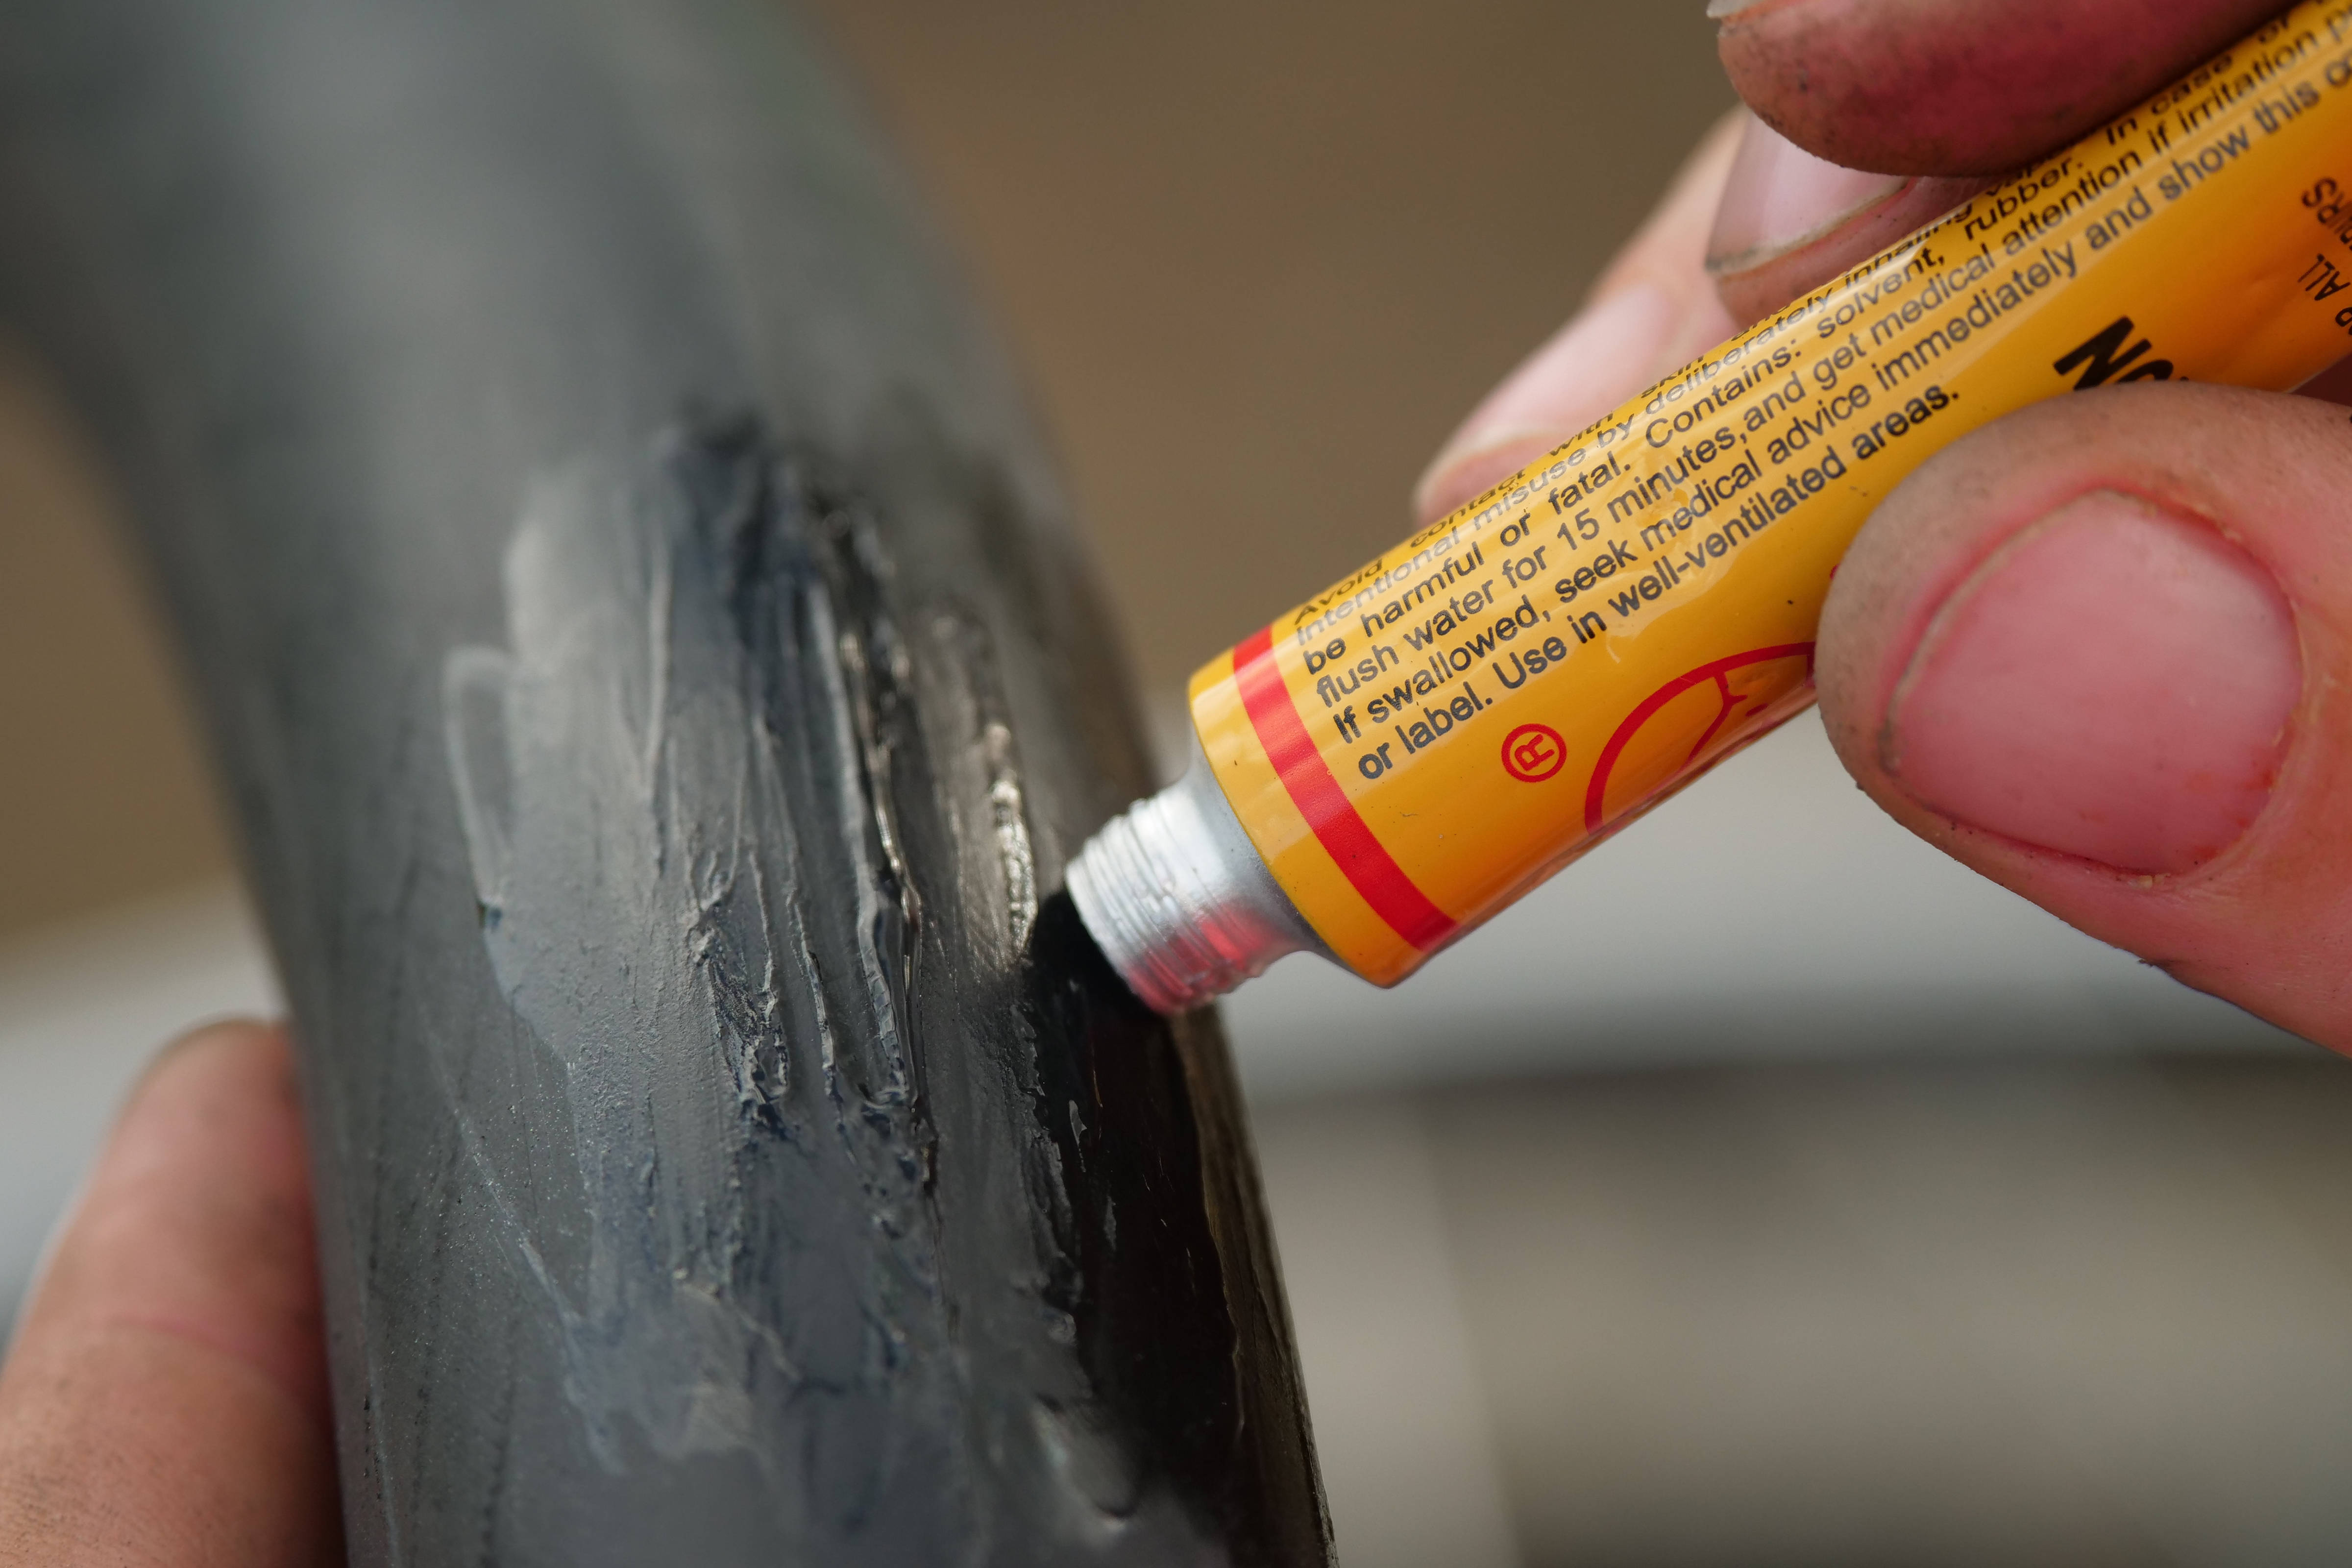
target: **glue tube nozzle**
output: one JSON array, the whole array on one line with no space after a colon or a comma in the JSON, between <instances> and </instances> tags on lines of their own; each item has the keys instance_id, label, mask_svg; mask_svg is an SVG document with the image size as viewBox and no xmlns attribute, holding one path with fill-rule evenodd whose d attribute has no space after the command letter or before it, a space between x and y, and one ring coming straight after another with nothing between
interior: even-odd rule
<instances>
[{"instance_id":1,"label":"glue tube nozzle","mask_svg":"<svg viewBox=\"0 0 2352 1568\"><path fill-rule=\"evenodd\" d=\"M1140 1000L1159 1013L1172 1015L1211 1001L1261 973L1275 960L1297 950L1328 952L1274 880L1195 743L1194 756L1182 779L1105 824L1069 867L1066 885L1082 920L1111 964Z\"/></svg>"}]
</instances>

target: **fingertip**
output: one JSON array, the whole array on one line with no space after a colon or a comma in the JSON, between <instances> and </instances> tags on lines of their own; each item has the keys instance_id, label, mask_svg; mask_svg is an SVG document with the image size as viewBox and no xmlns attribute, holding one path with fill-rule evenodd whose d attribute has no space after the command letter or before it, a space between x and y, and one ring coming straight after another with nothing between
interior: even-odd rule
<instances>
[{"instance_id":1,"label":"fingertip","mask_svg":"<svg viewBox=\"0 0 2352 1568\"><path fill-rule=\"evenodd\" d=\"M1904 665L1881 725L1879 768L1916 800L1956 822L2133 876L2181 876L2211 862L2242 839L2269 801L2303 681L2291 608L2264 566L2224 539L2210 520L2113 489L2097 489L2056 508L2011 538L1945 599Z\"/></svg>"},{"instance_id":2,"label":"fingertip","mask_svg":"<svg viewBox=\"0 0 2352 1568\"><path fill-rule=\"evenodd\" d=\"M337 1533L333 1453L306 1153L293 1058L281 1027L241 1021L192 1032L161 1052L132 1089L51 1250L0 1375L0 1562L287 1564L331 1560Z\"/></svg>"},{"instance_id":3,"label":"fingertip","mask_svg":"<svg viewBox=\"0 0 2352 1568\"><path fill-rule=\"evenodd\" d=\"M251 1363L325 1428L329 1422L320 1327L312 1204L298 1074L289 1039L281 1025L234 1019L191 1031L163 1049L131 1091L54 1252L49 1279L87 1310L144 1321L196 1337Z\"/></svg>"},{"instance_id":4,"label":"fingertip","mask_svg":"<svg viewBox=\"0 0 2352 1568\"><path fill-rule=\"evenodd\" d=\"M2158 6L2137 0L2083 0L2058 6L2038 0L1765 0L1717 13L1719 55L1739 95L1792 142L1839 165L1905 174L2000 174L2088 133L2106 120L2207 58L2279 9L2278 0L2182 0Z\"/></svg>"},{"instance_id":5,"label":"fingertip","mask_svg":"<svg viewBox=\"0 0 2352 1568\"><path fill-rule=\"evenodd\" d=\"M1733 321L1748 325L1855 264L1889 247L1990 185L1990 180L1876 174L1833 164L1797 146L1764 121L1748 115L1707 243L1706 267Z\"/></svg>"},{"instance_id":6,"label":"fingertip","mask_svg":"<svg viewBox=\"0 0 2352 1568\"><path fill-rule=\"evenodd\" d=\"M2308 400L2214 387L2147 384L2052 400L1966 437L1921 467L1884 501L1841 564L1823 610L1816 669L1822 712L1841 760L1875 802L1929 842L2076 926L2310 1038L2352 1045L2352 735L2335 710L2352 673L2352 563L2336 544L2340 492L2352 478L2339 413Z\"/></svg>"},{"instance_id":7,"label":"fingertip","mask_svg":"<svg viewBox=\"0 0 2352 1568\"><path fill-rule=\"evenodd\" d=\"M299 1083L290 1039L282 1023L257 1018L224 1018L193 1028L167 1042L147 1063L127 1095L116 1120L118 1129L153 1097L172 1093L165 1084L191 1083L205 1086L207 1092L254 1093L265 1103L294 1112L299 1126Z\"/></svg>"}]
</instances>

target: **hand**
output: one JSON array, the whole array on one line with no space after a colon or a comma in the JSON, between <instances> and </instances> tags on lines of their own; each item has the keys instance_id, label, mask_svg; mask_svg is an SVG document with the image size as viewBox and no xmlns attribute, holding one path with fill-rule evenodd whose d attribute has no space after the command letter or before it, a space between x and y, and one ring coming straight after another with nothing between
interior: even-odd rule
<instances>
[{"instance_id":1,"label":"hand","mask_svg":"<svg viewBox=\"0 0 2352 1568\"><path fill-rule=\"evenodd\" d=\"M2053 400L1980 429L1926 464L1880 506L1839 571L1816 650L1821 705L1838 754L1871 796L1914 832L2075 925L2311 1038L2352 1050L2352 434L2342 409L2311 397L2143 383ZM2008 170L2074 140L2284 8L2273 0L1804 0L1717 1L1722 58L1752 109L1716 129L1576 318L1474 411L1419 484L1422 520L1440 516L1741 326L1881 248Z\"/></svg>"},{"instance_id":2,"label":"hand","mask_svg":"<svg viewBox=\"0 0 2352 1568\"><path fill-rule=\"evenodd\" d=\"M166 1053L133 1093L52 1252L0 1375L0 1565L284 1568L341 1562L341 1533L306 1159L290 1056L281 1031L233 1024L198 1032Z\"/></svg>"}]
</instances>

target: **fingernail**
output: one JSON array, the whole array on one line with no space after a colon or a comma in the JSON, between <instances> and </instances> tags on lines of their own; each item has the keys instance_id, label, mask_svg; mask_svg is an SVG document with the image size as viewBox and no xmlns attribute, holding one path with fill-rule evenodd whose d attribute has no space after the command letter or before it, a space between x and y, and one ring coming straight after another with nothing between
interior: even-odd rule
<instances>
[{"instance_id":1,"label":"fingernail","mask_svg":"<svg viewBox=\"0 0 2352 1568\"><path fill-rule=\"evenodd\" d=\"M2265 569L2208 527L2112 491L2077 499L2017 536L1968 577L1937 612L1897 688L1881 742L1881 763L1920 803L1958 823L2137 874L2179 873L2205 863L2241 837L2270 796L2302 681L2293 611Z\"/></svg>"},{"instance_id":2,"label":"fingernail","mask_svg":"<svg viewBox=\"0 0 2352 1568\"><path fill-rule=\"evenodd\" d=\"M1750 116L1728 175L1707 247L1707 267L1717 272L1741 270L1805 245L1900 193L1911 182L1907 176L1871 174L1844 168L1805 152L1761 121Z\"/></svg>"},{"instance_id":3,"label":"fingernail","mask_svg":"<svg viewBox=\"0 0 2352 1568\"><path fill-rule=\"evenodd\" d=\"M1728 16L1755 4L1759 0L1710 0L1706 11L1706 16L1712 19L1718 19Z\"/></svg>"},{"instance_id":4,"label":"fingernail","mask_svg":"<svg viewBox=\"0 0 2352 1568\"><path fill-rule=\"evenodd\" d=\"M1467 417L1424 471L1414 489L1416 514L1425 521L1451 511L1609 412L1648 379L1653 362L1675 329L1677 315L1672 300L1654 284L1637 281L1619 289L1585 309L1511 374Z\"/></svg>"}]
</instances>

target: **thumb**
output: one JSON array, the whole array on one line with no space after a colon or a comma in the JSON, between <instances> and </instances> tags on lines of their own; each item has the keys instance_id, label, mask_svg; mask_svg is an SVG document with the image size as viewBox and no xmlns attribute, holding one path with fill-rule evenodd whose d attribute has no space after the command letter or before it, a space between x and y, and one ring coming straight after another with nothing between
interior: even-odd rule
<instances>
[{"instance_id":1,"label":"thumb","mask_svg":"<svg viewBox=\"0 0 2352 1568\"><path fill-rule=\"evenodd\" d=\"M243 1024L193 1035L152 1068L123 1111L30 1302L0 1379L0 1564L275 1568L340 1561L341 1552L307 1173L289 1053L282 1032Z\"/></svg>"},{"instance_id":2,"label":"thumb","mask_svg":"<svg viewBox=\"0 0 2352 1568\"><path fill-rule=\"evenodd\" d=\"M2352 433L2342 409L2305 399L2204 386L2147 384L2071 395L2036 406L1971 435L1930 460L1885 500L1842 565L1823 613L1817 668L1823 715L1843 761L1870 795L1914 832L2072 923L2309 1038L2352 1050L2352 549L2344 542L2345 496L2352 493Z\"/></svg>"}]
</instances>

